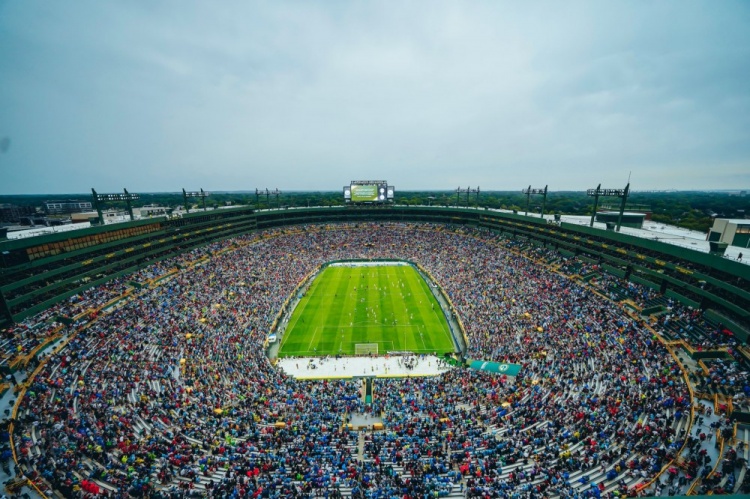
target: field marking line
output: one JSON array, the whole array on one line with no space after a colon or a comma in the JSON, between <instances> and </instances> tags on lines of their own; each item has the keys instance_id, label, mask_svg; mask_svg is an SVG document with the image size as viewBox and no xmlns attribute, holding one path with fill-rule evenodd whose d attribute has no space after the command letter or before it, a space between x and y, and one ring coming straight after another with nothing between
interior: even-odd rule
<instances>
[{"instance_id":1,"label":"field marking line","mask_svg":"<svg viewBox=\"0 0 750 499\"><path fill-rule=\"evenodd\" d=\"M440 324L440 329L443 336L449 340L451 347L451 351L455 350L454 340L449 323L449 317L439 300L435 295L429 283L425 279L420 277L420 286L429 303L436 305L437 306L430 309L432 322L436 322ZM437 284L435 288L439 288Z\"/></svg>"},{"instance_id":2,"label":"field marking line","mask_svg":"<svg viewBox=\"0 0 750 499\"><path fill-rule=\"evenodd\" d=\"M283 347L290 335L289 332L293 331L300 319L304 314L307 304L309 303L314 290L318 285L318 278L326 271L324 269L314 277L311 284L307 289L307 290L299 300L292 311L292 316L297 312L297 308L300 303L301 302L306 299L302 305L298 315L293 323L290 321L284 329L284 334L277 353L277 357L281 352Z\"/></svg>"},{"instance_id":3,"label":"field marking line","mask_svg":"<svg viewBox=\"0 0 750 499\"><path fill-rule=\"evenodd\" d=\"M429 304L434 297L429 296L430 292L424 279L413 267L410 272L406 275L408 292L410 295L412 308L410 313L417 313L420 324L416 324L417 332L420 336L420 341L423 347L425 352L427 349L424 337L425 332L424 328L428 322L431 322L430 312L422 302L424 300Z\"/></svg>"},{"instance_id":4,"label":"field marking line","mask_svg":"<svg viewBox=\"0 0 750 499\"><path fill-rule=\"evenodd\" d=\"M320 284L329 278L321 279L327 272L331 275L335 277L337 272L328 272L328 267L321 270L313 279L310 285L305 293L293 310L292 315L297 314L299 303L305 300L301 307L295 321L292 324L291 320L287 325L284 331L284 335L280 344L277 355L281 354L283 346L290 335L286 333L292 332L301 319L304 315L307 305L312 301L312 297Z\"/></svg>"},{"instance_id":5,"label":"field marking line","mask_svg":"<svg viewBox=\"0 0 750 499\"><path fill-rule=\"evenodd\" d=\"M319 326L316 326L314 330L313 329L313 334L311 338L310 342L308 346L308 351L311 351L312 349L312 344L315 339L317 335L317 333L320 328Z\"/></svg>"}]
</instances>

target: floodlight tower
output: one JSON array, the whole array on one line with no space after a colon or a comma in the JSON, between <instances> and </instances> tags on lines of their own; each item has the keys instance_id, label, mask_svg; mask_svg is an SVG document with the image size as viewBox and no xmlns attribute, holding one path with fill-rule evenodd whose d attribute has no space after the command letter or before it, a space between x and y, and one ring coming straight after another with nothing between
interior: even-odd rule
<instances>
[{"instance_id":1,"label":"floodlight tower","mask_svg":"<svg viewBox=\"0 0 750 499\"><path fill-rule=\"evenodd\" d=\"M593 227L593 225L598 207L599 198L601 191L601 182L596 189L587 189L587 195L594 198L594 206L590 222L590 227Z\"/></svg>"},{"instance_id":2,"label":"floodlight tower","mask_svg":"<svg viewBox=\"0 0 750 499\"><path fill-rule=\"evenodd\" d=\"M470 194L476 194L476 198L477 204L478 206L478 198L480 190L480 189L479 185L476 189L473 189L469 187L466 190L466 205L468 208L469 204L469 198Z\"/></svg>"},{"instance_id":3,"label":"floodlight tower","mask_svg":"<svg viewBox=\"0 0 750 499\"><path fill-rule=\"evenodd\" d=\"M601 189L601 185L600 183L596 189L587 189L587 195L595 198L594 208L589 226L593 226L596 215L596 211L598 207L598 198L601 196L620 197L621 201L616 231L620 232L621 224L629 192L629 187L630 183L628 183L624 189Z\"/></svg>"},{"instance_id":4,"label":"floodlight tower","mask_svg":"<svg viewBox=\"0 0 750 499\"><path fill-rule=\"evenodd\" d=\"M281 193L281 191L277 188L275 188L275 190L270 192L270 194L275 195L276 197L277 208L279 208L279 196Z\"/></svg>"},{"instance_id":5,"label":"floodlight tower","mask_svg":"<svg viewBox=\"0 0 750 499\"><path fill-rule=\"evenodd\" d=\"M197 197L202 198L203 210L206 211L206 202L205 198L211 193L204 192L202 188L198 191L186 192L183 187L183 192L184 204L186 212L189 213L189 210L187 198Z\"/></svg>"},{"instance_id":6,"label":"floodlight tower","mask_svg":"<svg viewBox=\"0 0 750 499\"><path fill-rule=\"evenodd\" d=\"M99 223L103 225L103 216L98 197L99 197L98 193L96 192L94 188L92 188L92 195L94 203L94 206L98 214L99 219Z\"/></svg>"},{"instance_id":7,"label":"floodlight tower","mask_svg":"<svg viewBox=\"0 0 750 499\"><path fill-rule=\"evenodd\" d=\"M545 185L545 189L537 188L532 189L531 184L527 189L523 189L521 192L527 196L526 210L525 214L528 215L530 200L531 195L543 195L543 203L541 212L540 216L543 218L546 207L546 201L548 189L548 185Z\"/></svg>"},{"instance_id":8,"label":"floodlight tower","mask_svg":"<svg viewBox=\"0 0 750 499\"><path fill-rule=\"evenodd\" d=\"M124 187L124 196L128 210L131 222L132 221L134 220L134 218L131 201L133 199L128 192Z\"/></svg>"},{"instance_id":9,"label":"floodlight tower","mask_svg":"<svg viewBox=\"0 0 750 499\"><path fill-rule=\"evenodd\" d=\"M456 207L460 206L459 205L460 199L460 194L464 194L464 192L467 196L467 205L468 203L468 196L471 189L467 187L467 188L463 189L459 187L455 191L457 195L456 203Z\"/></svg>"},{"instance_id":10,"label":"floodlight tower","mask_svg":"<svg viewBox=\"0 0 750 499\"><path fill-rule=\"evenodd\" d=\"M99 216L100 224L104 224L103 216L101 206L102 203L110 201L126 201L130 219L132 222L134 219L131 202L135 200L139 200L140 196L137 194L130 194L125 188L123 194L116 193L110 194L98 194L92 187L92 194L97 212Z\"/></svg>"}]
</instances>

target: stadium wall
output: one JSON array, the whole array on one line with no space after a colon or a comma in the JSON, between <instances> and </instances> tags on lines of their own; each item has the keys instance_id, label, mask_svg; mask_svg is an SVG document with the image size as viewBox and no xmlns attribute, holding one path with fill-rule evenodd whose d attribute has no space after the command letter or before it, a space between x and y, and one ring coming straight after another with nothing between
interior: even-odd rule
<instances>
[{"instance_id":1,"label":"stadium wall","mask_svg":"<svg viewBox=\"0 0 750 499\"><path fill-rule=\"evenodd\" d=\"M554 248L564 255L574 255L658 290L686 304L712 311L746 331L750 328L750 267L722 257L628 235L565 223L555 224L540 218L482 209L439 207L350 206L342 207L300 208L256 211L244 207L193 213L177 219L158 218L10 241L0 242L0 311L7 320L18 321L92 286L145 267L155 262L221 240L263 229L280 228L295 225L380 222L452 224L486 229L510 238L525 238L545 247ZM87 246L71 244L66 251L44 255L44 245L68 242L91 236L105 237L125 229L136 229L137 234L127 237L110 238L104 243ZM43 256L31 259L34 254Z\"/></svg>"}]
</instances>

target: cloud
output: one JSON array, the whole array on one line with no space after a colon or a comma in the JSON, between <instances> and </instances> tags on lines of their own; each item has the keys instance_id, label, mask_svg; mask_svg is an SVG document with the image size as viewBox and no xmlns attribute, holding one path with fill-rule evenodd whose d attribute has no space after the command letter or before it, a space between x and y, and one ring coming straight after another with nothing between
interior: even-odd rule
<instances>
[{"instance_id":1,"label":"cloud","mask_svg":"<svg viewBox=\"0 0 750 499\"><path fill-rule=\"evenodd\" d=\"M11 2L0 5L0 136L13 136L13 148L0 157L4 173L0 193L103 190L162 191L185 187L224 190L274 186L284 189L337 189L353 178L382 177L403 189L449 189L466 183L493 190L516 189L530 183L548 183L553 190L584 189L598 183L621 185L631 170L636 188L732 188L749 179L742 171L750 171L750 96L746 90L750 67L750 10L745 3L674 2L644 3L494 3L410 2L386 5L378 2L259 3L187 4L181 2L105 4L93 1L74 4Z\"/></svg>"}]
</instances>

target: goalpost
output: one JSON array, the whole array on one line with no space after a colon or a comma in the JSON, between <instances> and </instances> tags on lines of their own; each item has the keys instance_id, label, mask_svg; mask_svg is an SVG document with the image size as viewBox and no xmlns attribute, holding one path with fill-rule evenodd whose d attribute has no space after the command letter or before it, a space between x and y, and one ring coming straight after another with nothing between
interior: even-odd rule
<instances>
[{"instance_id":1,"label":"goalpost","mask_svg":"<svg viewBox=\"0 0 750 499\"><path fill-rule=\"evenodd\" d=\"M378 354L378 343L355 343L355 355L367 355L371 354L376 355Z\"/></svg>"}]
</instances>

